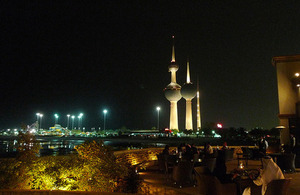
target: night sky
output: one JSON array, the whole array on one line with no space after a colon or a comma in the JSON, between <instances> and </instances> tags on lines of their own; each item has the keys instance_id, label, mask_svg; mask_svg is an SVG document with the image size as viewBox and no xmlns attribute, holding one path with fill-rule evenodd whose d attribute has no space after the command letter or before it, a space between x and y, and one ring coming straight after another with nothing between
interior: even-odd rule
<instances>
[{"instance_id":1,"label":"night sky","mask_svg":"<svg viewBox=\"0 0 300 195\"><path fill-rule=\"evenodd\" d=\"M44 128L54 124L54 112L60 115L59 123L66 127L67 115L83 113L83 125L87 128L103 126L103 108L108 109L106 129L117 129L124 126L131 129L148 129L157 125L157 106L161 106L160 119L160 127L167 127L169 123L169 103L164 96L163 90L170 82L170 74L167 70L171 60L172 35L175 35L176 62L179 66L177 81L181 86L185 82L186 72L186 58L190 58L191 79L195 84L198 76L201 96L201 110L202 124L209 122L221 122L226 127L244 127L249 129L255 127L271 128L277 125L278 104L276 72L270 61L275 56L300 54L300 2L294 1L208 1L166 1L113 1L0 1L0 62L1 66L0 79L0 128L18 128L23 124L32 124L36 119L35 113L39 112L44 114L43 123ZM185 102L182 98L178 103L179 113L179 128L184 129ZM196 112L196 99L193 99L193 108Z\"/></svg>"}]
</instances>

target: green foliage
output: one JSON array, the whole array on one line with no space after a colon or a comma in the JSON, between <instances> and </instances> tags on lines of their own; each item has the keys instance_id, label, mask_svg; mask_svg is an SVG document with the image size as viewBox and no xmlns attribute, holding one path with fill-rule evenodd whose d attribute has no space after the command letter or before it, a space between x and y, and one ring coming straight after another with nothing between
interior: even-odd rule
<instances>
[{"instance_id":1,"label":"green foliage","mask_svg":"<svg viewBox=\"0 0 300 195\"><path fill-rule=\"evenodd\" d=\"M175 135L180 132L178 129L171 129L173 135Z\"/></svg>"},{"instance_id":2,"label":"green foliage","mask_svg":"<svg viewBox=\"0 0 300 195\"><path fill-rule=\"evenodd\" d=\"M252 129L249 133L249 135L253 137L254 140L258 140L260 137L265 136L265 131L261 128L256 128Z\"/></svg>"},{"instance_id":3,"label":"green foliage","mask_svg":"<svg viewBox=\"0 0 300 195\"><path fill-rule=\"evenodd\" d=\"M5 189L32 189L51 190L55 189L60 190L95 191L104 192L111 192L124 189L121 185L125 183L123 181L128 172L127 167L117 161L112 151L109 147L103 145L103 142L94 142L85 143L77 147L78 155L60 156L52 156L36 158L28 158L27 160L23 154L22 158L14 159L0 159L0 188ZM28 149L20 150L28 152L28 154L35 154L35 152L29 150L33 147L29 147Z\"/></svg>"},{"instance_id":4,"label":"green foliage","mask_svg":"<svg viewBox=\"0 0 300 195\"><path fill-rule=\"evenodd\" d=\"M40 144L36 139L34 135L29 132L24 133L20 132L18 137L17 146L18 155L18 159L22 161L26 161L26 162L34 160L37 156L41 148Z\"/></svg>"},{"instance_id":5,"label":"green foliage","mask_svg":"<svg viewBox=\"0 0 300 195\"><path fill-rule=\"evenodd\" d=\"M123 178L127 174L127 170L125 166L119 163L117 163L116 158L113 153L110 147L104 145L102 140L98 142L95 141L91 142L87 142L83 144L76 147L78 154L79 158L82 159L85 165L84 177L86 177L85 181L89 180L89 187L94 191L98 191L99 187L105 186L107 191L113 191L117 187L118 183L118 179Z\"/></svg>"}]
</instances>

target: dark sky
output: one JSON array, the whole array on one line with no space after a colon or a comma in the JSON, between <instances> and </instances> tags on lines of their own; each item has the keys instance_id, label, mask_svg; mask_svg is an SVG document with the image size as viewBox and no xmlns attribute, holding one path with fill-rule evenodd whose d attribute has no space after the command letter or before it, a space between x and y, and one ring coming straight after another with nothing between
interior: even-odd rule
<instances>
[{"instance_id":1,"label":"dark sky","mask_svg":"<svg viewBox=\"0 0 300 195\"><path fill-rule=\"evenodd\" d=\"M185 81L187 56L190 60L191 78L195 83L198 74L200 87L202 123L211 122L222 122L225 127L244 127L248 128L259 127L270 128L277 125L278 104L276 72L271 63L272 56L300 54L300 1L207 1L150 1L111 1L0 1L0 61L1 65L0 128L18 128L22 123L31 124L36 120L35 112L44 113L43 128L54 124L54 112L60 115L60 123L66 127L67 113L74 114L84 113L83 124L86 128L103 126L103 109L108 108L107 128L120 128L124 126L133 129L149 129L157 124L156 106L161 106L160 119L160 127L167 127L169 123L169 103L165 98L163 92L164 87L171 82L168 68L171 58L172 35L175 35L176 58L179 68L177 75L177 82L182 85ZM179 111L179 127L184 129L185 102L182 98L178 103Z\"/></svg>"}]
</instances>

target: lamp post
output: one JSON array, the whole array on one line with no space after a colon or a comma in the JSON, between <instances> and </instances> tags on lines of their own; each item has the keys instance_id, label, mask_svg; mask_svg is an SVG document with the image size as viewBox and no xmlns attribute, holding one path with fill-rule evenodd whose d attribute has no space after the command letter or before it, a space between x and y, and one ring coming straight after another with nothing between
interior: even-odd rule
<instances>
[{"instance_id":1,"label":"lamp post","mask_svg":"<svg viewBox=\"0 0 300 195\"><path fill-rule=\"evenodd\" d=\"M80 125L81 117L83 116L79 115L78 118L78 129L80 129Z\"/></svg>"},{"instance_id":2,"label":"lamp post","mask_svg":"<svg viewBox=\"0 0 300 195\"><path fill-rule=\"evenodd\" d=\"M74 122L75 116L73 114L71 118L72 118L72 131L74 128Z\"/></svg>"},{"instance_id":3,"label":"lamp post","mask_svg":"<svg viewBox=\"0 0 300 195\"><path fill-rule=\"evenodd\" d=\"M83 113L80 113L80 129L84 130L83 129L83 121L82 123L83 117Z\"/></svg>"},{"instance_id":4,"label":"lamp post","mask_svg":"<svg viewBox=\"0 0 300 195\"><path fill-rule=\"evenodd\" d=\"M105 109L103 110L104 118L104 129L105 131L106 118L107 110Z\"/></svg>"},{"instance_id":5,"label":"lamp post","mask_svg":"<svg viewBox=\"0 0 300 195\"><path fill-rule=\"evenodd\" d=\"M39 121L40 113L36 113L37 119L37 131L39 128Z\"/></svg>"},{"instance_id":6,"label":"lamp post","mask_svg":"<svg viewBox=\"0 0 300 195\"><path fill-rule=\"evenodd\" d=\"M40 116L40 126L39 124L41 130L42 128L42 120L43 114L38 115Z\"/></svg>"},{"instance_id":7,"label":"lamp post","mask_svg":"<svg viewBox=\"0 0 300 195\"><path fill-rule=\"evenodd\" d=\"M69 127L69 122L70 114L67 114L67 118L68 116L67 121L67 130Z\"/></svg>"},{"instance_id":8,"label":"lamp post","mask_svg":"<svg viewBox=\"0 0 300 195\"><path fill-rule=\"evenodd\" d=\"M157 113L158 113L157 120L157 128L159 131L159 117L160 107L156 107Z\"/></svg>"},{"instance_id":9,"label":"lamp post","mask_svg":"<svg viewBox=\"0 0 300 195\"><path fill-rule=\"evenodd\" d=\"M81 129L82 123L82 121L83 113L80 113L78 117L78 129Z\"/></svg>"},{"instance_id":10,"label":"lamp post","mask_svg":"<svg viewBox=\"0 0 300 195\"><path fill-rule=\"evenodd\" d=\"M58 114L53 115L55 116L55 124L59 123L58 122L58 118L59 118Z\"/></svg>"}]
</instances>

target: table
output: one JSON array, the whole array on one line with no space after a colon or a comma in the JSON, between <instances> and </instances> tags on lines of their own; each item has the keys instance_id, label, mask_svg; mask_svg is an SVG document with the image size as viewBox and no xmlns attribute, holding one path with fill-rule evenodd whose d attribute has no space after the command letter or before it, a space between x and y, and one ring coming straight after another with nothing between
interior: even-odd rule
<instances>
[{"instance_id":1,"label":"table","mask_svg":"<svg viewBox=\"0 0 300 195\"><path fill-rule=\"evenodd\" d=\"M246 162L246 167L248 167L248 164L249 154L241 153L236 153L238 161L238 167L240 164L240 160L245 160Z\"/></svg>"},{"instance_id":2,"label":"table","mask_svg":"<svg viewBox=\"0 0 300 195\"><path fill-rule=\"evenodd\" d=\"M237 177L233 179L237 186L237 190L238 194L242 194L245 188L247 187L251 187L251 189L256 187L256 186L253 182L253 180L248 176L252 175L253 178L255 178L259 175L259 171L256 169L236 169L231 172L232 175L238 175Z\"/></svg>"},{"instance_id":3,"label":"table","mask_svg":"<svg viewBox=\"0 0 300 195\"><path fill-rule=\"evenodd\" d=\"M295 172L295 154L291 153L269 153L271 154L267 154L272 157L275 163L280 167L282 171L286 173L287 172Z\"/></svg>"}]
</instances>

